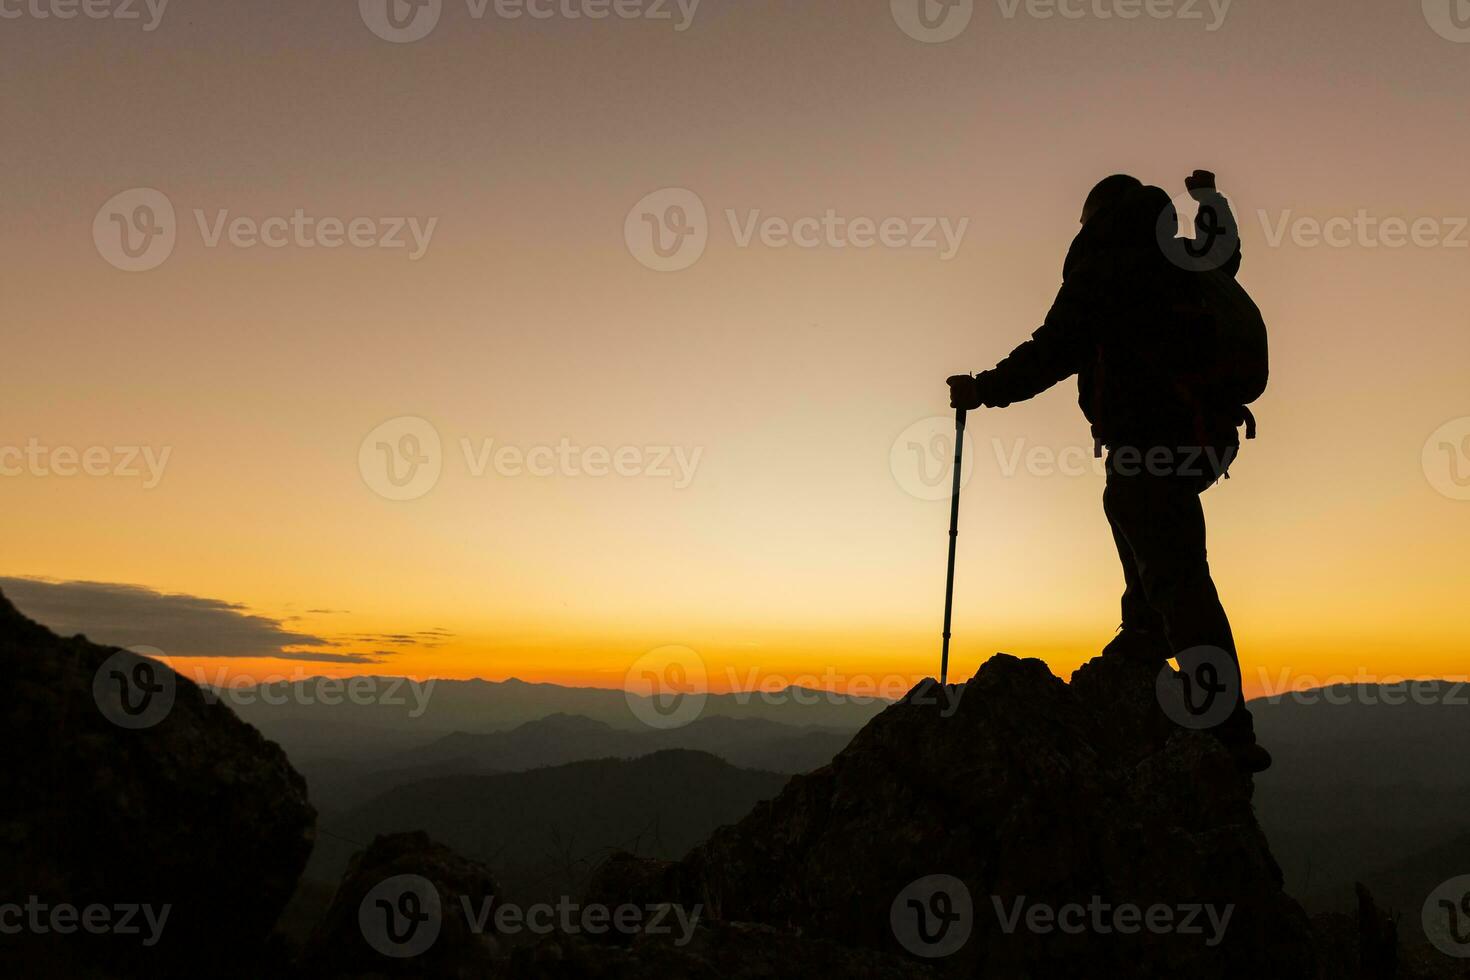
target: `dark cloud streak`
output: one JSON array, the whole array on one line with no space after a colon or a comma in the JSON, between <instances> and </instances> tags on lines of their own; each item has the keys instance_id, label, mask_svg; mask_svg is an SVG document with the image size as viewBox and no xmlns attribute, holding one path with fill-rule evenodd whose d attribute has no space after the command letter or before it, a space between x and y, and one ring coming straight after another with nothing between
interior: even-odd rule
<instances>
[{"instance_id":1,"label":"dark cloud streak","mask_svg":"<svg viewBox=\"0 0 1470 980\"><path fill-rule=\"evenodd\" d=\"M334 652L324 649L339 645L339 641L286 628L283 621L251 613L241 604L183 594L170 594L135 585L81 581L62 582L31 578L0 577L0 588L21 612L63 636L84 634L94 642L122 647L147 646L158 648L165 656L194 657L262 657L344 663L381 663L379 655Z\"/></svg>"}]
</instances>

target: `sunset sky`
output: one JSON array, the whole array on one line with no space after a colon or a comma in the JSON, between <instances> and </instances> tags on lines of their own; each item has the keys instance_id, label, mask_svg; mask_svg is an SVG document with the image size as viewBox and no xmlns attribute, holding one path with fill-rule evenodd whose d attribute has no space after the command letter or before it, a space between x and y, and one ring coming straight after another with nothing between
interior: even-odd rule
<instances>
[{"instance_id":1,"label":"sunset sky","mask_svg":"<svg viewBox=\"0 0 1470 980\"><path fill-rule=\"evenodd\" d=\"M179 666L255 678L291 672L531 679L615 687L643 652L674 643L698 651L720 691L754 676L845 687L854 677L909 679L937 672L948 506L903 471L910 427L949 424L945 376L990 367L1041 323L1089 186L1119 170L1180 193L1191 169L1214 168L1242 223L1245 283L1271 324L1273 380L1232 480L1206 493L1213 571L1240 642L1248 686L1464 673L1470 562L1470 237L1464 163L1470 155L1470 29L1458 32L1447 2L1190 3L1195 16L1101 17L1118 2L1063 3L1075 16L1036 17L1037 5L979 2L963 32L941 44L911 38L886 0L720 0L664 5L671 19L566 17L597 0L558 0L555 16L510 18L453 0L424 38L403 44L376 37L355 3L173 3L156 20L41 18L17 3L0 23L4 173L0 251L6 278L0 425L2 577L72 583L114 600L89 636L157 647ZM1064 673L1096 653L1118 623L1119 570L1071 381L1030 403L971 416L973 473L963 496L952 676L967 677L994 651L1039 656ZM672 187L704 205L707 248L689 268L659 272L637 242L641 200ZM158 191L176 211L174 251L150 271L122 271L104 204L135 187ZM423 419L440 441L438 482L414 500L386 499L370 432L400 417ZM778 246L750 222L825 218L932 233L939 247ZM294 216L381 236L398 224L406 247L308 247L277 221L285 247L243 246L226 222ZM138 446L134 475L60 475L60 446L113 471ZM1023 462L1036 449L1088 464L1072 475ZM546 464L476 468L505 444ZM198 625L242 619L241 642L221 645ZM1417 227L1419 240L1393 247L1392 222ZM1311 228L1335 219L1340 238L1314 242ZM963 232L950 258L941 228Z\"/></svg>"}]
</instances>

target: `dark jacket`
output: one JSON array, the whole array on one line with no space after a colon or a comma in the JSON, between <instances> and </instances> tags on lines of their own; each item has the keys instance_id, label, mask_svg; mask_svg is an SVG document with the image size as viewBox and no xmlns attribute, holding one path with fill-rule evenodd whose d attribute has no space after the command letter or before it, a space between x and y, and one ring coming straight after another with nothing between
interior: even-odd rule
<instances>
[{"instance_id":1,"label":"dark jacket","mask_svg":"<svg viewBox=\"0 0 1470 980\"><path fill-rule=\"evenodd\" d=\"M976 377L982 404L1000 408L1036 395L1075 374L1079 380L1079 403L1099 443L1112 446L1199 445L1202 437L1212 443L1234 438L1234 424L1218 420L1207 423L1214 431L1202 434L1196 374L1209 353L1196 349L1205 331L1192 329L1199 305L1187 246L1204 245L1204 240L1173 239L1175 211L1167 194L1155 186L1130 191L1122 201L1094 216L1076 236L1065 260L1062 286L1042 326L993 369ZM1241 265L1237 231L1225 199L1216 194L1208 201L1228 226L1230 255L1221 270L1233 276Z\"/></svg>"}]
</instances>

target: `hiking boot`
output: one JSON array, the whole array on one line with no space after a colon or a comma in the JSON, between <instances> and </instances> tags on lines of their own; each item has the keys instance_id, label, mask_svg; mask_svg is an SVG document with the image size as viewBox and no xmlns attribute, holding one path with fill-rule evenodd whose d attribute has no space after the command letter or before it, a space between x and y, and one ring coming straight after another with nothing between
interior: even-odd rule
<instances>
[{"instance_id":1,"label":"hiking boot","mask_svg":"<svg viewBox=\"0 0 1470 980\"><path fill-rule=\"evenodd\" d=\"M1230 718L1214 729L1214 733L1231 755L1240 771L1248 773L1256 773L1264 771L1272 765L1272 755L1256 741L1253 717L1244 702L1240 700Z\"/></svg>"},{"instance_id":2,"label":"hiking boot","mask_svg":"<svg viewBox=\"0 0 1470 980\"><path fill-rule=\"evenodd\" d=\"M1247 743L1227 743L1227 747L1238 768L1243 772L1253 774L1262 772L1270 768L1273 762L1271 754L1257 742L1252 741Z\"/></svg>"},{"instance_id":3,"label":"hiking boot","mask_svg":"<svg viewBox=\"0 0 1470 980\"><path fill-rule=\"evenodd\" d=\"M1123 626L1102 651L1103 657L1121 657L1131 661L1139 662L1156 670L1162 668L1164 664L1172 655L1171 651L1166 640L1161 632L1136 629Z\"/></svg>"}]
</instances>

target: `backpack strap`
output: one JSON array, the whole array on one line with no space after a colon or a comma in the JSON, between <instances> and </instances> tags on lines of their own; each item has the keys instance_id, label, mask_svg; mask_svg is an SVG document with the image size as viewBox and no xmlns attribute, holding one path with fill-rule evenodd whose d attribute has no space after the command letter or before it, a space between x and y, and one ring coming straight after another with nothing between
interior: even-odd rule
<instances>
[{"instance_id":1,"label":"backpack strap","mask_svg":"<svg viewBox=\"0 0 1470 980\"><path fill-rule=\"evenodd\" d=\"M1102 415L1103 397L1103 388L1106 378L1106 365L1103 354L1103 346L1100 341L1095 346L1095 369L1092 394L1092 418L1100 420ZM1107 440L1100 421L1095 421L1091 426L1094 443L1094 458L1102 458Z\"/></svg>"}]
</instances>

